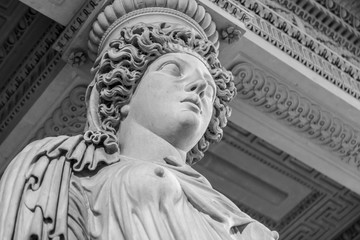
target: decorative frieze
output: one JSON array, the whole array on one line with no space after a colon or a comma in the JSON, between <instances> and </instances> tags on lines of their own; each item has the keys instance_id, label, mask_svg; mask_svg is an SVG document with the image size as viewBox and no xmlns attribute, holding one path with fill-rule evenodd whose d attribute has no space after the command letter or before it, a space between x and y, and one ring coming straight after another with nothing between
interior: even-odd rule
<instances>
[{"instance_id":1,"label":"decorative frieze","mask_svg":"<svg viewBox=\"0 0 360 240\"><path fill-rule=\"evenodd\" d=\"M360 99L360 69L344 59L339 55L331 50L321 43L316 40L270 9L257 0L237 0L236 4L232 4L230 0L210 0L232 15L233 9L243 7L255 13L257 15L246 24L246 27L264 39L288 54L332 83L355 98Z\"/></svg>"},{"instance_id":2,"label":"decorative frieze","mask_svg":"<svg viewBox=\"0 0 360 240\"><path fill-rule=\"evenodd\" d=\"M0 66L6 58L7 56L16 45L21 38L35 19L38 14L35 10L29 8L19 21L15 27L9 34L4 42L1 44L0 49Z\"/></svg>"},{"instance_id":3,"label":"decorative frieze","mask_svg":"<svg viewBox=\"0 0 360 240\"><path fill-rule=\"evenodd\" d=\"M360 170L360 135L358 131L342 121L340 117L337 117L323 109L322 107L292 90L287 86L279 82L276 78L265 73L265 72L249 63L243 62L235 65L232 69L235 79L238 92L238 97L244 100L258 109L269 114L293 129L300 132L312 142L320 145L325 149L337 155L343 161Z\"/></svg>"},{"instance_id":4,"label":"decorative frieze","mask_svg":"<svg viewBox=\"0 0 360 240\"><path fill-rule=\"evenodd\" d=\"M349 240L358 239L360 236L360 218L359 218L353 223L344 231L337 237L333 240Z\"/></svg>"},{"instance_id":5,"label":"decorative frieze","mask_svg":"<svg viewBox=\"0 0 360 240\"><path fill-rule=\"evenodd\" d=\"M306 33L314 38L348 61L356 66L360 66L360 60L356 53L359 46L357 42L360 37L356 37L354 31L349 30L344 22L318 4L314 1L302 0L304 1L291 1L283 0L285 1L275 0L259 0L265 5L298 27Z\"/></svg>"},{"instance_id":6,"label":"decorative frieze","mask_svg":"<svg viewBox=\"0 0 360 240\"><path fill-rule=\"evenodd\" d=\"M72 135L81 134L85 128L86 120L86 114L85 95L87 87L86 85L78 85L70 92L69 96L64 99L59 107L55 109L50 118L46 120L42 128L39 129L32 140L41 139L50 136L68 135Z\"/></svg>"},{"instance_id":7,"label":"decorative frieze","mask_svg":"<svg viewBox=\"0 0 360 240\"><path fill-rule=\"evenodd\" d=\"M293 12L302 19L307 22L310 23L313 28L327 35L331 39L339 44L355 55L359 57L360 55L359 41L360 35L360 21L346 10L332 0L318 0L314 1L304 0L297 1L281 0L274 0L288 9Z\"/></svg>"},{"instance_id":8,"label":"decorative frieze","mask_svg":"<svg viewBox=\"0 0 360 240\"><path fill-rule=\"evenodd\" d=\"M288 54L335 85L352 96L358 99L360 98L360 70L352 64L344 59L336 53L332 51L327 47L295 27L294 26L288 27L290 23L286 24L286 23L279 24L280 20L276 27L272 24L258 17L256 17L248 27L251 30ZM281 30L277 29L280 25L285 27Z\"/></svg>"},{"instance_id":9,"label":"decorative frieze","mask_svg":"<svg viewBox=\"0 0 360 240\"><path fill-rule=\"evenodd\" d=\"M84 24L91 14L99 4L102 0L91 0L81 8L73 18L73 20L68 24L66 28L59 37L53 46L55 50L61 53L63 52L63 51L73 38L78 32Z\"/></svg>"},{"instance_id":10,"label":"decorative frieze","mask_svg":"<svg viewBox=\"0 0 360 240\"><path fill-rule=\"evenodd\" d=\"M252 18L253 18L252 14L249 13L249 11L238 5L235 1L229 0L208 0L214 3L223 9L230 14L235 17L242 22L247 23L249 23Z\"/></svg>"},{"instance_id":11,"label":"decorative frieze","mask_svg":"<svg viewBox=\"0 0 360 240\"><path fill-rule=\"evenodd\" d=\"M276 222L255 209L248 208L245 203L234 199L236 204L256 219L267 224L279 232L282 239L287 239L296 240L307 239L328 240L339 234L340 238L335 238L336 240L355 239L350 237L357 237L359 233L360 205L360 196L350 191L346 188L340 185L308 166L267 142L239 127L230 122L224 133L223 141L247 155L253 160L260 162L266 166L290 178L311 189L311 193L300 202L282 218ZM359 219L342 230L339 226L344 226L353 219ZM207 164L200 161L198 164Z\"/></svg>"},{"instance_id":12,"label":"decorative frieze","mask_svg":"<svg viewBox=\"0 0 360 240\"><path fill-rule=\"evenodd\" d=\"M35 96L40 94L39 89L42 88L45 81L55 70L61 55L52 49L52 45L60 34L63 28L60 25L53 23L44 37L40 41L36 47L31 53L18 71L12 77L4 89L0 92L0 143L6 136L5 131L9 131L9 125L17 123L15 120L19 113L24 111L23 107L30 102L33 101Z\"/></svg>"},{"instance_id":13,"label":"decorative frieze","mask_svg":"<svg viewBox=\"0 0 360 240\"><path fill-rule=\"evenodd\" d=\"M360 19L355 16L348 11L348 10L341 6L339 4L332 0L316 0L317 3L321 5L327 9L333 14L337 16L337 17L341 19L345 22L351 27L355 30L359 32L360 30Z\"/></svg>"}]
</instances>

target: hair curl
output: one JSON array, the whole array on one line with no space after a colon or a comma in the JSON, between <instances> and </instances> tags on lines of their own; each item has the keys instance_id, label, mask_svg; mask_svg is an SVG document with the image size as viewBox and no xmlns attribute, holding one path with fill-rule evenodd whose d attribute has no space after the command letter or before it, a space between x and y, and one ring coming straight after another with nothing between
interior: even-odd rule
<instances>
[{"instance_id":1,"label":"hair curl","mask_svg":"<svg viewBox=\"0 0 360 240\"><path fill-rule=\"evenodd\" d=\"M213 113L208 127L205 133L196 145L188 152L186 162L191 165L200 160L211 143L219 142L223 134L223 129L227 123L227 118L231 115L231 110L227 103L235 96L236 92L232 74L222 67L217 57L217 51L211 42L202 38L194 30L181 26L164 23L157 25L152 25L141 23L134 26L121 29L119 34L119 38L112 41L106 51L96 59L95 64L92 71L96 73L95 78L96 87L99 93L99 110L101 125L103 130L116 134L119 128L122 118L120 111L121 107L128 104L148 66L159 57L167 53L186 52L194 52L201 56L208 64L208 68L214 80L217 87L216 96L213 107Z\"/></svg>"}]
</instances>

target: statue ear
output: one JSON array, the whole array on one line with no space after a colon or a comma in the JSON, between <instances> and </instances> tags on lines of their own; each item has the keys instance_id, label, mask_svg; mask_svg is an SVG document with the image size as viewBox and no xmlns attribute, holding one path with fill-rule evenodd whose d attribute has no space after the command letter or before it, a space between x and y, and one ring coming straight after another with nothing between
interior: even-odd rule
<instances>
[{"instance_id":1,"label":"statue ear","mask_svg":"<svg viewBox=\"0 0 360 240\"><path fill-rule=\"evenodd\" d=\"M122 106L120 110L122 120L123 118L124 120L127 116L130 110L130 106L131 105L127 104L123 106Z\"/></svg>"}]
</instances>

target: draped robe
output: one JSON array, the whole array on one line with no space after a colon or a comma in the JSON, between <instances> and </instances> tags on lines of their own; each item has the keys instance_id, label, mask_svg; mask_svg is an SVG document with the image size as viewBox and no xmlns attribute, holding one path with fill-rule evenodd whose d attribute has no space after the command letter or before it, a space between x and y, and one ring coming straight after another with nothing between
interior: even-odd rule
<instances>
[{"instance_id":1,"label":"draped robe","mask_svg":"<svg viewBox=\"0 0 360 240\"><path fill-rule=\"evenodd\" d=\"M189 166L171 157L152 162L129 158L120 155L116 142L107 135L100 132L89 131L82 135L72 137L64 136L46 138L29 144L9 165L0 182L0 240L49 239L63 239L140 240L178 240L182 239L213 240L227 239L260 240L278 239L277 233L270 230L241 211L227 198L213 189L204 177Z\"/></svg>"}]
</instances>

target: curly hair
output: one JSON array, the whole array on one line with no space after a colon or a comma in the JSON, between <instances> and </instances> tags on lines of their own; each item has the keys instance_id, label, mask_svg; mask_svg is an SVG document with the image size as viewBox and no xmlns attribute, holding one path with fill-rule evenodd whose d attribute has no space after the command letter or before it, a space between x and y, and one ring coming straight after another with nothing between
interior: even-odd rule
<instances>
[{"instance_id":1,"label":"curly hair","mask_svg":"<svg viewBox=\"0 0 360 240\"><path fill-rule=\"evenodd\" d=\"M206 131L199 141L187 154L186 162L191 165L200 160L211 143L219 142L222 138L223 132L222 128L226 126L227 120L231 113L231 108L227 105L236 94L236 89L233 80L233 75L222 67L217 57L217 51L211 42L203 38L193 30L179 25L174 25L163 23L156 25L152 25L141 23L134 26L120 29L119 38L111 41L109 48L102 53L96 60L92 71L96 73L95 78L96 87L99 93L99 111L101 126L104 130L114 134L118 131L122 118L120 110L122 106L128 104L148 66L159 57L168 53L185 52L194 53L202 58L206 64L214 80L217 87L216 97L214 102L212 118Z\"/></svg>"}]
</instances>

